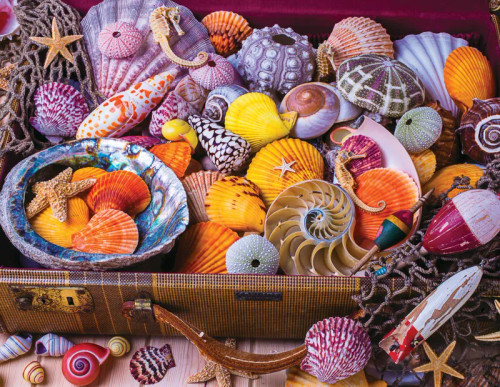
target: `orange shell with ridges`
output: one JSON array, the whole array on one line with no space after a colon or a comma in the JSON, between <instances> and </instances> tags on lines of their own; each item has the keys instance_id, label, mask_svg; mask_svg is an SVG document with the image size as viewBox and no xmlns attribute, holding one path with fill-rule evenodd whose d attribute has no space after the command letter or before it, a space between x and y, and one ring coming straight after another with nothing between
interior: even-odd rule
<instances>
[{"instance_id":1,"label":"orange shell with ridges","mask_svg":"<svg viewBox=\"0 0 500 387\"><path fill-rule=\"evenodd\" d=\"M138 175L129 171L121 170L108 173L100 177L87 195L87 203L94 213L109 209L121 210L131 216L135 216L145 210L151 201L151 195L148 187L144 181Z\"/></svg>"},{"instance_id":2,"label":"orange shell with ridges","mask_svg":"<svg viewBox=\"0 0 500 387\"><path fill-rule=\"evenodd\" d=\"M454 181L455 177L459 177L466 176L470 178L470 185L475 188L479 179L483 176L484 172L481 168L476 165L470 164L453 164L439 170L428 183L423 186L423 194L427 193L430 189L434 188L433 197L436 198L441 194L450 189ZM448 193L448 197L452 198L465 191L468 189L460 189L456 188Z\"/></svg>"},{"instance_id":3,"label":"orange shell with ridges","mask_svg":"<svg viewBox=\"0 0 500 387\"><path fill-rule=\"evenodd\" d=\"M71 182L79 181L92 178L97 179L102 176L106 174L107 172L103 169L95 167L85 167L77 170L73 173Z\"/></svg>"},{"instance_id":4,"label":"orange shell with ridges","mask_svg":"<svg viewBox=\"0 0 500 387\"><path fill-rule=\"evenodd\" d=\"M162 160L168 167L172 169L178 178L183 177L191 161L191 147L187 142L181 141L177 141L164 144L161 144L154 146L149 151Z\"/></svg>"},{"instance_id":5,"label":"orange shell with ridges","mask_svg":"<svg viewBox=\"0 0 500 387\"><path fill-rule=\"evenodd\" d=\"M122 211L113 209L106 209L94 215L88 224L80 231L72 236L72 248L76 250L89 253L112 254L132 254L138 245L139 237L137 226L131 217Z\"/></svg>"},{"instance_id":6,"label":"orange shell with ridges","mask_svg":"<svg viewBox=\"0 0 500 387\"><path fill-rule=\"evenodd\" d=\"M229 248L240 237L233 231L225 226L215 222L198 223L190 227L183 233L179 239L176 260L176 272L187 273L210 273L214 274L227 273L225 261L226 257L226 253Z\"/></svg>"},{"instance_id":7,"label":"orange shell with ridges","mask_svg":"<svg viewBox=\"0 0 500 387\"><path fill-rule=\"evenodd\" d=\"M416 154L409 154L417 171L421 186L426 183L431 179L434 174L436 170L436 166L437 162L436 160L436 156L433 151L427 149L420 153Z\"/></svg>"}]
</instances>

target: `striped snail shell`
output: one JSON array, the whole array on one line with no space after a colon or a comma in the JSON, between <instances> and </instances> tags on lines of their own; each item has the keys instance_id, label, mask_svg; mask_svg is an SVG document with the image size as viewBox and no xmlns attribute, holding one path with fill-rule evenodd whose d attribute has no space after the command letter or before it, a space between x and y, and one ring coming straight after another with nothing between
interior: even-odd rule
<instances>
[{"instance_id":1,"label":"striped snail shell","mask_svg":"<svg viewBox=\"0 0 500 387\"><path fill-rule=\"evenodd\" d=\"M48 333L38 340L35 344L35 355L56 357L63 356L68 350L75 345L70 341L65 338L52 333Z\"/></svg>"},{"instance_id":2,"label":"striped snail shell","mask_svg":"<svg viewBox=\"0 0 500 387\"><path fill-rule=\"evenodd\" d=\"M112 356L116 357L120 357L124 355L130 351L130 343L124 338L120 336L116 336L112 338L111 338L108 343L107 345L110 351Z\"/></svg>"},{"instance_id":3,"label":"striped snail shell","mask_svg":"<svg viewBox=\"0 0 500 387\"><path fill-rule=\"evenodd\" d=\"M218 87L210 92L208 95L202 115L204 117L215 123L224 124L225 117L228 107L235 99L244 94L248 93L248 90L241 86L233 84L234 85L227 85Z\"/></svg>"},{"instance_id":4,"label":"striped snail shell","mask_svg":"<svg viewBox=\"0 0 500 387\"><path fill-rule=\"evenodd\" d=\"M26 365L23 370L23 377L28 383L35 384L39 384L43 382L44 381L45 373L44 369L38 361L32 361Z\"/></svg>"},{"instance_id":5,"label":"striped snail shell","mask_svg":"<svg viewBox=\"0 0 500 387\"><path fill-rule=\"evenodd\" d=\"M15 335L10 336L6 341L0 348L0 363L10 360L25 354L31 349L32 343L32 335L30 334L20 333Z\"/></svg>"},{"instance_id":6,"label":"striped snail shell","mask_svg":"<svg viewBox=\"0 0 500 387\"><path fill-rule=\"evenodd\" d=\"M110 349L91 343L83 343L81 344L77 344L67 351L63 358L62 367L63 374L68 381L78 386L84 386L89 384L96 380L99 374L101 364L109 357Z\"/></svg>"}]
</instances>

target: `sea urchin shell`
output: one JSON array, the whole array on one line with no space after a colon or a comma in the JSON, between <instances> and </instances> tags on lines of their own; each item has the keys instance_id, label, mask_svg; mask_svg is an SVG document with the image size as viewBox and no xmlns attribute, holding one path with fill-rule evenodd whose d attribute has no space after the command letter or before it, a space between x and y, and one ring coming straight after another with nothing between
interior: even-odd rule
<instances>
[{"instance_id":1,"label":"sea urchin shell","mask_svg":"<svg viewBox=\"0 0 500 387\"><path fill-rule=\"evenodd\" d=\"M108 25L100 32L98 40L98 47L102 54L109 58L116 59L128 57L134 54L139 48L143 39L142 33L133 24L118 21L112 24Z\"/></svg>"},{"instance_id":2,"label":"sea urchin shell","mask_svg":"<svg viewBox=\"0 0 500 387\"><path fill-rule=\"evenodd\" d=\"M276 274L279 266L279 253L272 243L258 235L248 235L234 242L227 251L226 256L226 265L228 273L233 274L264 274L271 275Z\"/></svg>"}]
</instances>

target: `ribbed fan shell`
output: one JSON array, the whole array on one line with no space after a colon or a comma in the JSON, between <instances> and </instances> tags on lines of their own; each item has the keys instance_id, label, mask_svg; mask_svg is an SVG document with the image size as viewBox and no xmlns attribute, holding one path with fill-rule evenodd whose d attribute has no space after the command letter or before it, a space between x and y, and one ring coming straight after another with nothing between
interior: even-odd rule
<instances>
[{"instance_id":1,"label":"ribbed fan shell","mask_svg":"<svg viewBox=\"0 0 500 387\"><path fill-rule=\"evenodd\" d=\"M470 178L470 185L475 188L479 179L483 176L484 172L480 167L472 164L453 164L437 171L433 177L423 188L423 194L427 193L433 187L435 190L432 196L436 198L441 194L450 189L454 181L455 177L459 177L466 176ZM456 188L448 193L448 197L452 198L468 189L460 189Z\"/></svg>"},{"instance_id":2,"label":"ribbed fan shell","mask_svg":"<svg viewBox=\"0 0 500 387\"><path fill-rule=\"evenodd\" d=\"M205 210L205 200L207 192L214 182L221 179L224 175L216 171L198 171L187 176L181 181L187 194L187 200L190 217L190 223L194 223L205 222L209 220Z\"/></svg>"},{"instance_id":3,"label":"ribbed fan shell","mask_svg":"<svg viewBox=\"0 0 500 387\"><path fill-rule=\"evenodd\" d=\"M154 154L162 160L168 167L172 169L178 178L180 178L184 175L189 164L191 160L191 149L190 145L186 142L182 141L177 141L169 143L157 145L151 148L150 152Z\"/></svg>"}]
</instances>

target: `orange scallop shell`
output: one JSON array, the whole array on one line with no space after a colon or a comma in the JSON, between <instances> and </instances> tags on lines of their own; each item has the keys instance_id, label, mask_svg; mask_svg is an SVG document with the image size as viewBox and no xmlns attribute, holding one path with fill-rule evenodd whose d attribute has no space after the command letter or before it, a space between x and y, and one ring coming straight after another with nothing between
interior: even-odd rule
<instances>
[{"instance_id":1,"label":"orange scallop shell","mask_svg":"<svg viewBox=\"0 0 500 387\"><path fill-rule=\"evenodd\" d=\"M470 178L470 185L475 188L479 179L483 176L484 172L481 168L476 165L470 164L453 164L439 170L428 183L423 186L423 194L427 193L433 187L435 190L432 196L436 198L441 194L450 189L454 181L455 177L459 177L466 176ZM456 188L448 193L448 197L452 198L468 189L460 189Z\"/></svg>"},{"instance_id":2,"label":"orange scallop shell","mask_svg":"<svg viewBox=\"0 0 500 387\"><path fill-rule=\"evenodd\" d=\"M151 148L149 151L162 160L168 167L172 169L178 178L183 177L191 161L191 147L187 142L181 141L177 141L164 144L157 145Z\"/></svg>"},{"instance_id":3,"label":"orange scallop shell","mask_svg":"<svg viewBox=\"0 0 500 387\"><path fill-rule=\"evenodd\" d=\"M134 216L145 210L151 200L151 195L148 187L144 181L138 175L129 171L121 170L108 173L100 177L89 192L87 198L87 202L92 211L96 213L103 210L110 209L120 210L129 214L130 216Z\"/></svg>"},{"instance_id":4,"label":"orange scallop shell","mask_svg":"<svg viewBox=\"0 0 500 387\"><path fill-rule=\"evenodd\" d=\"M466 112L472 107L474 97L483 100L495 97L495 91L496 87L495 78L491 65L486 57L478 49L468 46L464 46L456 49L451 52L446 61L444 69L444 78L446 89L451 97L462 112Z\"/></svg>"},{"instance_id":5,"label":"orange scallop shell","mask_svg":"<svg viewBox=\"0 0 500 387\"><path fill-rule=\"evenodd\" d=\"M86 167L75 170L72 176L72 182L79 181L92 178L97 179L107 173L104 169L99 168L95 167Z\"/></svg>"},{"instance_id":6,"label":"orange scallop shell","mask_svg":"<svg viewBox=\"0 0 500 387\"><path fill-rule=\"evenodd\" d=\"M137 226L131 217L122 211L113 209L106 209L94 215L88 224L80 231L72 236L72 248L76 250L89 253L112 254L132 254L138 245L139 237Z\"/></svg>"},{"instance_id":7,"label":"orange scallop shell","mask_svg":"<svg viewBox=\"0 0 500 387\"><path fill-rule=\"evenodd\" d=\"M397 211L410 209L417 201L419 197L418 188L415 182L410 176L403 172L398 170L386 168L378 168L367 171L356 178L357 187L355 191L357 196L367 205L375 207L382 199L386 204L386 208L382 211L378 213L369 213L356 208L356 225L354 234L356 242L361 246L365 248L370 248L370 242L374 240L379 227L385 218Z\"/></svg>"},{"instance_id":8,"label":"orange scallop shell","mask_svg":"<svg viewBox=\"0 0 500 387\"><path fill-rule=\"evenodd\" d=\"M189 273L211 273L216 274L223 273L227 273L225 261L226 253L230 246L239 238L237 234L227 227L215 222L198 223L190 227L183 233L179 239L176 260L176 272Z\"/></svg>"}]
</instances>

